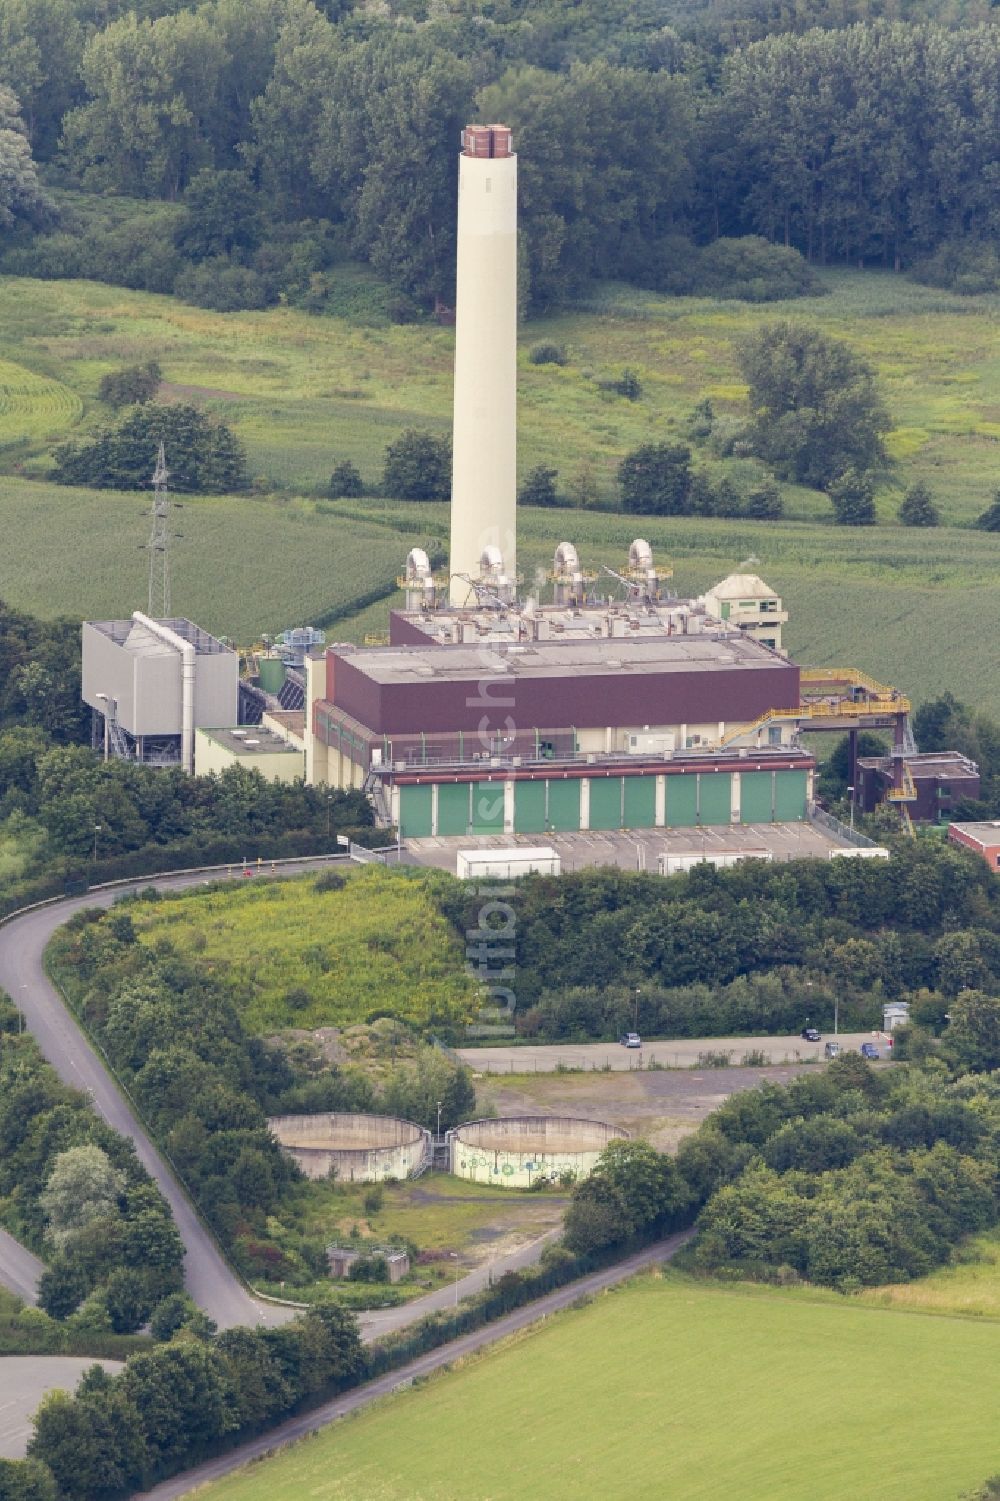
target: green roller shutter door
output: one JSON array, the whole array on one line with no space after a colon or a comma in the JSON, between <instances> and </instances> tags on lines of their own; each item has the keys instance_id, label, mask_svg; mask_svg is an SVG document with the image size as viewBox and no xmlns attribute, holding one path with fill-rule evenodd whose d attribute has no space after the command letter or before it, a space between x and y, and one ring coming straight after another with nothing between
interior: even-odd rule
<instances>
[{"instance_id":1,"label":"green roller shutter door","mask_svg":"<svg viewBox=\"0 0 1000 1501\"><path fill-rule=\"evenodd\" d=\"M807 775L806 771L777 771L775 775L775 798L776 820L781 821L801 821L806 817Z\"/></svg>"},{"instance_id":2,"label":"green roller shutter door","mask_svg":"<svg viewBox=\"0 0 1000 1501\"><path fill-rule=\"evenodd\" d=\"M550 829L555 832L577 832L580 827L580 781L576 778L564 780L550 780L548 784L548 815Z\"/></svg>"},{"instance_id":3,"label":"green roller shutter door","mask_svg":"<svg viewBox=\"0 0 1000 1501\"><path fill-rule=\"evenodd\" d=\"M745 824L767 823L772 821L773 772L742 772L740 780L740 812L741 822Z\"/></svg>"},{"instance_id":4,"label":"green roller shutter door","mask_svg":"<svg viewBox=\"0 0 1000 1501\"><path fill-rule=\"evenodd\" d=\"M655 775L625 777L624 782L625 827L633 830L655 827L656 790Z\"/></svg>"},{"instance_id":5,"label":"green roller shutter door","mask_svg":"<svg viewBox=\"0 0 1000 1501\"><path fill-rule=\"evenodd\" d=\"M706 825L717 824L729 824L731 820L731 773L699 773L699 822Z\"/></svg>"},{"instance_id":6,"label":"green roller shutter door","mask_svg":"<svg viewBox=\"0 0 1000 1501\"><path fill-rule=\"evenodd\" d=\"M536 781L515 781L515 805L514 824L515 832L522 833L544 832L546 827L545 802L545 783Z\"/></svg>"},{"instance_id":7,"label":"green roller shutter door","mask_svg":"<svg viewBox=\"0 0 1000 1501\"><path fill-rule=\"evenodd\" d=\"M453 784L439 784L437 834L442 835L465 835L469 828L469 809L470 787L468 782Z\"/></svg>"},{"instance_id":8,"label":"green roller shutter door","mask_svg":"<svg viewBox=\"0 0 1000 1501\"><path fill-rule=\"evenodd\" d=\"M667 775L665 779L666 785L666 823L668 827L686 827L695 825L697 818L697 792L696 777L692 775Z\"/></svg>"},{"instance_id":9,"label":"green roller shutter door","mask_svg":"<svg viewBox=\"0 0 1000 1501\"><path fill-rule=\"evenodd\" d=\"M591 830L618 830L622 825L622 780L619 776L609 778L591 778L590 783L590 799L589 826Z\"/></svg>"},{"instance_id":10,"label":"green roller shutter door","mask_svg":"<svg viewBox=\"0 0 1000 1501\"><path fill-rule=\"evenodd\" d=\"M404 838L416 838L429 837L432 832L432 787L428 785L413 785L400 787L400 832Z\"/></svg>"},{"instance_id":11,"label":"green roller shutter door","mask_svg":"<svg viewBox=\"0 0 1000 1501\"><path fill-rule=\"evenodd\" d=\"M479 782L474 784L473 791L472 818L472 832L479 833L504 832L504 783L500 780L491 782Z\"/></svg>"}]
</instances>

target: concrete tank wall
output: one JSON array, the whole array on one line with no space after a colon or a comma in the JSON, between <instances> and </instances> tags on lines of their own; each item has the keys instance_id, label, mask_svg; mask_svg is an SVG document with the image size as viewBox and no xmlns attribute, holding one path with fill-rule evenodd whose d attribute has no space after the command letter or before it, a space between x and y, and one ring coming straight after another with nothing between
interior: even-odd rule
<instances>
[{"instance_id":1,"label":"concrete tank wall","mask_svg":"<svg viewBox=\"0 0 1000 1501\"><path fill-rule=\"evenodd\" d=\"M349 1182L371 1182L389 1179L404 1179L413 1175L429 1161L431 1150L430 1132L412 1123L395 1118L362 1114L327 1113L310 1115L288 1115L271 1118L268 1123L272 1133L286 1152L309 1178L326 1178L334 1169L339 1180Z\"/></svg>"},{"instance_id":2,"label":"concrete tank wall","mask_svg":"<svg viewBox=\"0 0 1000 1501\"><path fill-rule=\"evenodd\" d=\"M455 1175L472 1181L513 1188L527 1188L541 1177L557 1179L570 1174L577 1182L589 1176L605 1146L612 1140L628 1138L629 1133L623 1129L598 1121L561 1117L520 1117L467 1123L448 1133L450 1170Z\"/></svg>"}]
</instances>

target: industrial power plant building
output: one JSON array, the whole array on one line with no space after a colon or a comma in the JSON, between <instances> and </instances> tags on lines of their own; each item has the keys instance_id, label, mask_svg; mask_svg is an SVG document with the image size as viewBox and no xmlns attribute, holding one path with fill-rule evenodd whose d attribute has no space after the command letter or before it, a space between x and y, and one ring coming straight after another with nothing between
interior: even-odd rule
<instances>
[{"instance_id":1,"label":"industrial power plant building","mask_svg":"<svg viewBox=\"0 0 1000 1501\"><path fill-rule=\"evenodd\" d=\"M194 768L210 771L241 763L283 780L303 772L308 783L366 790L381 821L409 839L683 828L802 821L809 815L815 762L799 741L803 728L848 732L853 750L861 728L889 730L892 743L883 768L888 798L902 809L916 798L906 698L853 670L802 670L785 655L781 632L789 619L780 597L747 564L696 599L678 599L644 538L636 538L619 568L588 572L571 541L556 545L547 581L524 593L516 566L516 159L508 126L467 126L460 153L451 551L448 570L436 575L425 552L414 548L405 562L405 607L391 612L387 645L331 644L304 654L304 725L291 728L276 710L300 707L274 697L284 666L264 654L255 692L263 703L263 730L245 735L238 724L236 657L189 623L140 617L84 627L84 697L104 718L104 735L143 760L153 735L158 754Z\"/></svg>"}]
</instances>

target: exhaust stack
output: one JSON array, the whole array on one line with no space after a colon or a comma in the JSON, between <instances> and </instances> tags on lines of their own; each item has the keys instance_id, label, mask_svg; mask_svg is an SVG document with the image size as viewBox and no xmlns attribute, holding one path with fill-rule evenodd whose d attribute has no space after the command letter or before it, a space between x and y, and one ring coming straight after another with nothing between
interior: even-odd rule
<instances>
[{"instance_id":1,"label":"exhaust stack","mask_svg":"<svg viewBox=\"0 0 1000 1501\"><path fill-rule=\"evenodd\" d=\"M452 500L451 504L450 595L453 605L463 604L469 585L458 576L477 577L483 552L491 546L501 552L509 579L516 576L516 487L517 163L509 127L502 125L468 125L463 132L459 171Z\"/></svg>"}]
</instances>

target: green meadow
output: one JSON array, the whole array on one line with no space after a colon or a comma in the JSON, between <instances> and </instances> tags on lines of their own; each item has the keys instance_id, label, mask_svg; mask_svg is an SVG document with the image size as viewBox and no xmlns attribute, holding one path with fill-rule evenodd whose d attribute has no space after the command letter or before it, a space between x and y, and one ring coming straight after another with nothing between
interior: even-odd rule
<instances>
[{"instance_id":1,"label":"green meadow","mask_svg":"<svg viewBox=\"0 0 1000 1501\"><path fill-rule=\"evenodd\" d=\"M995 1422L999 1328L996 1323L886 1311L832 1295L705 1283L669 1273L664 1279L648 1276L534 1328L516 1339L198 1492L208 1501L421 1501L595 1501L627 1495L635 1501L713 1501L728 1495L756 1501L950 1501L999 1468L1000 1448Z\"/></svg>"},{"instance_id":2,"label":"green meadow","mask_svg":"<svg viewBox=\"0 0 1000 1501\"><path fill-rule=\"evenodd\" d=\"M621 454L642 441L681 434L694 404L707 394L723 424L736 425L743 409L733 342L760 322L779 316L805 319L849 340L878 365L895 425L888 444L897 462L879 498L880 527L840 529L829 523L830 503L816 492L786 487L786 520L778 523L631 518L596 510L521 511L519 568L529 589L561 539L574 540L587 568L621 567L631 537L646 534L661 561L673 560L675 589L698 592L748 559L781 592L792 615L785 642L802 663L857 665L922 700L948 689L1000 715L1000 665L989 631L1000 606L1000 538L968 529L1000 479L1000 297L960 298L883 273L824 273L828 295L764 307L604 288L585 308L530 323L520 333L519 466L549 463L571 485L583 463L607 500ZM295 623L324 625L335 638L357 640L384 630L397 576L409 547L447 542L447 507L378 500L332 502L320 498L333 463L348 457L375 486L386 442L412 423L446 432L450 421L453 331L428 324L403 326L308 315L288 308L220 315L163 297L90 283L0 278L0 598L41 615L112 616L146 604L146 496L59 488L44 481L52 445L108 416L95 398L101 375L126 363L158 359L171 397L191 399L233 424L249 449L254 494L184 499L172 556L174 609L243 644ZM922 532L891 525L902 489L918 477L930 484L949 526ZM628 364L640 374L644 397L632 403L599 386ZM564 345L568 364L533 366L529 348L543 339ZM366 273L347 267L342 276L364 292Z\"/></svg>"}]
</instances>

